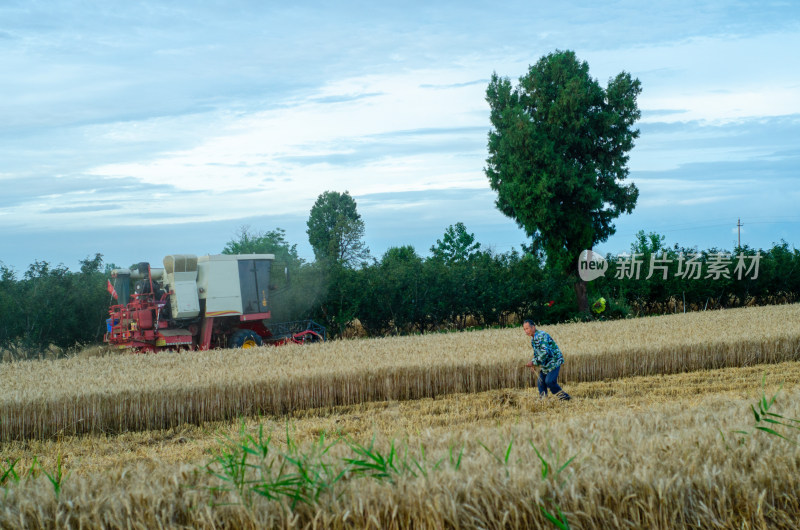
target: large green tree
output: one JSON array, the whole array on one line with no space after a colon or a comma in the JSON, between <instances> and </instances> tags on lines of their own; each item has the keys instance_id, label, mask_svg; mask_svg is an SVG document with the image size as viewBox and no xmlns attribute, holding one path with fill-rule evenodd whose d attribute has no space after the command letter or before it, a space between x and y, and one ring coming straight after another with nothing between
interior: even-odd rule
<instances>
[{"instance_id":1,"label":"large green tree","mask_svg":"<svg viewBox=\"0 0 800 530\"><path fill-rule=\"evenodd\" d=\"M513 87L509 79L493 74L487 89L487 100L491 108L491 130L489 134L486 174L492 187L498 194L496 204L499 210L516 221L534 241L534 246L545 251L549 262L575 278L575 288L580 311L587 311L586 285L577 278L577 262L580 252L606 240L615 230L612 221L622 213L631 213L636 203L639 191L633 183L626 185L628 154L640 132L632 126L640 116L636 100L641 91L640 82L624 71L609 81L605 89L589 73L589 66L571 51L557 51L542 57Z\"/></svg>"},{"instance_id":2,"label":"large green tree","mask_svg":"<svg viewBox=\"0 0 800 530\"><path fill-rule=\"evenodd\" d=\"M363 241L365 226L357 209L356 201L347 192L341 193L333 191L326 191L319 196L311 209L307 225L307 233L317 261L353 267L369 258L369 250Z\"/></svg>"}]
</instances>

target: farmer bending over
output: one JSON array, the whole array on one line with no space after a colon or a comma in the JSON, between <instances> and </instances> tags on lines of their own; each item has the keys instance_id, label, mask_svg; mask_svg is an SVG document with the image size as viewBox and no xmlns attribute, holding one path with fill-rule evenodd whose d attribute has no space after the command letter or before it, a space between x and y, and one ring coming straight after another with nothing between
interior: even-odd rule
<instances>
[{"instance_id":1,"label":"farmer bending over","mask_svg":"<svg viewBox=\"0 0 800 530\"><path fill-rule=\"evenodd\" d=\"M563 356L559 348L550 335L545 332L537 330L533 320L525 320L523 326L524 331L531 339L531 344L534 352L532 360L525 365L533 370L536 365L540 367L537 381L537 385L541 398L546 397L548 389L561 400L571 400L570 396L558 385L557 380L560 368L564 361Z\"/></svg>"}]
</instances>

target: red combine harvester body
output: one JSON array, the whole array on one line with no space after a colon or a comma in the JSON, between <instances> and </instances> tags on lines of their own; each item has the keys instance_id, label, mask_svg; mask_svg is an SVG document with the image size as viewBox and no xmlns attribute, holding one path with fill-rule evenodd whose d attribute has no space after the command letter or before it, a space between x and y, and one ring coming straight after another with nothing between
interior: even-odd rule
<instances>
[{"instance_id":1,"label":"red combine harvester body","mask_svg":"<svg viewBox=\"0 0 800 530\"><path fill-rule=\"evenodd\" d=\"M141 263L133 269L117 269L112 272L113 284L110 289L118 298L120 303L110 307L105 343L144 352L182 349L249 348L267 344L279 345L291 343L301 344L324 341L325 328L311 321L271 323L270 277L273 254L249 254L245 255L172 255L164 257L164 269L154 269L147 263Z\"/></svg>"}]
</instances>

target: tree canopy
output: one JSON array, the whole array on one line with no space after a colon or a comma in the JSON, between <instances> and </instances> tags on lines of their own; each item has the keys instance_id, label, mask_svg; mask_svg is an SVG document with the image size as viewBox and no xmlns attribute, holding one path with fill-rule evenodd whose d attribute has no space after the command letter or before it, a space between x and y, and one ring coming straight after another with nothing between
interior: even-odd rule
<instances>
[{"instance_id":1,"label":"tree canopy","mask_svg":"<svg viewBox=\"0 0 800 530\"><path fill-rule=\"evenodd\" d=\"M297 253L296 244L292 245L286 239L285 229L279 228L265 232L253 232L248 225L243 225L238 229L235 238L227 242L222 253L231 255L242 254L275 254L275 261L293 269L298 267L304 262Z\"/></svg>"},{"instance_id":2,"label":"tree canopy","mask_svg":"<svg viewBox=\"0 0 800 530\"><path fill-rule=\"evenodd\" d=\"M639 193L635 185L623 183L628 174L628 154L640 132L632 127L640 115L636 100L641 91L641 83L624 71L610 79L605 89L589 75L589 66L571 51L556 51L543 57L513 87L509 79L493 74L486 92L491 111L492 128L489 134L486 173L492 188L498 193L496 204L501 212L514 219L534 241L534 246L544 249L551 264L556 264L566 272L575 273L580 252L608 239L616 231L612 221L623 213L631 213L636 203Z\"/></svg>"},{"instance_id":3,"label":"tree canopy","mask_svg":"<svg viewBox=\"0 0 800 530\"><path fill-rule=\"evenodd\" d=\"M369 255L369 250L363 241L365 226L357 209L356 201L347 192L341 193L333 191L326 191L319 196L311 209L307 225L307 233L317 261L324 261L352 267L367 259Z\"/></svg>"},{"instance_id":4,"label":"tree canopy","mask_svg":"<svg viewBox=\"0 0 800 530\"><path fill-rule=\"evenodd\" d=\"M296 244L290 244L286 239L284 229L278 228L264 232L251 230L250 226L244 225L238 229L235 238L226 243L222 253L231 255L246 254L271 254L275 255L272 278L273 288L280 289L279 293L286 295L283 292L291 283L289 278L297 275L304 261L297 253Z\"/></svg>"},{"instance_id":5,"label":"tree canopy","mask_svg":"<svg viewBox=\"0 0 800 530\"><path fill-rule=\"evenodd\" d=\"M442 239L437 239L436 244L430 248L433 257L441 260L448 264L467 261L474 256L480 249L480 245L475 239L475 235L468 232L463 222L458 222L454 225L448 226L444 234Z\"/></svg>"}]
</instances>

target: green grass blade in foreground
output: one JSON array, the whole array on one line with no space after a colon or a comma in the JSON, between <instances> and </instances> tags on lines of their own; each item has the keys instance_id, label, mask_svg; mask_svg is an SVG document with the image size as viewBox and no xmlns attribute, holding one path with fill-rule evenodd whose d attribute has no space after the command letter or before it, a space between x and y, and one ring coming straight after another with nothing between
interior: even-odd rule
<instances>
[{"instance_id":1,"label":"green grass blade in foreground","mask_svg":"<svg viewBox=\"0 0 800 530\"><path fill-rule=\"evenodd\" d=\"M561 530L569 530L570 528L567 519L564 515L560 508L556 507L559 517L557 517L552 514L541 504L539 507L542 514L557 528Z\"/></svg>"},{"instance_id":2,"label":"green grass blade in foreground","mask_svg":"<svg viewBox=\"0 0 800 530\"><path fill-rule=\"evenodd\" d=\"M541 463L541 478L546 479L549 473L550 467L549 463L545 460L531 440L529 443L534 450Z\"/></svg>"},{"instance_id":3,"label":"green grass blade in foreground","mask_svg":"<svg viewBox=\"0 0 800 530\"><path fill-rule=\"evenodd\" d=\"M762 385L761 396L757 402L758 410L755 405L749 405L755 421L752 430L748 431L742 430L734 430L733 433L738 434L743 436L739 440L740 445L745 443L746 439L756 431L761 431L784 440L794 445L800 446L797 441L776 430L777 426L783 427L789 429L800 430L800 420L793 418L787 418L770 410L776 403L778 395L783 387L783 382L779 387L772 397L767 400L766 387L766 371L762 377ZM761 423L772 424L775 428L765 426ZM725 438L723 434L723 442Z\"/></svg>"},{"instance_id":4,"label":"green grass blade in foreground","mask_svg":"<svg viewBox=\"0 0 800 530\"><path fill-rule=\"evenodd\" d=\"M16 465L20 459L18 458L13 461L9 459L6 460L6 465L9 466L5 469L0 464L0 486L4 485L9 479L16 483L19 482L19 476L14 469Z\"/></svg>"},{"instance_id":5,"label":"green grass blade in foreground","mask_svg":"<svg viewBox=\"0 0 800 530\"><path fill-rule=\"evenodd\" d=\"M458 454L457 458L454 459L453 452L453 445L449 446L449 457L451 466L454 470L458 471L460 468L465 447L462 443L462 446Z\"/></svg>"},{"instance_id":6,"label":"green grass blade in foreground","mask_svg":"<svg viewBox=\"0 0 800 530\"><path fill-rule=\"evenodd\" d=\"M504 466L507 466L510 455L513 445L513 437L506 449L502 458L496 454L484 444L480 441L477 443L486 450L496 461Z\"/></svg>"},{"instance_id":7,"label":"green grass blade in foreground","mask_svg":"<svg viewBox=\"0 0 800 530\"><path fill-rule=\"evenodd\" d=\"M51 483L54 489L55 498L58 499L62 488L65 477L62 470L62 456L59 452L57 459L56 468L52 474L46 470L43 471L45 475Z\"/></svg>"},{"instance_id":8,"label":"green grass blade in foreground","mask_svg":"<svg viewBox=\"0 0 800 530\"><path fill-rule=\"evenodd\" d=\"M394 460L396 453L395 443L392 439L390 450L388 455L384 456L381 452L374 448L374 436L368 448L354 442L347 443L351 449L359 458L342 458L349 465L352 472L359 475L372 477L381 480L388 480L392 482L392 473L398 474L398 471L394 464Z\"/></svg>"},{"instance_id":9,"label":"green grass blade in foreground","mask_svg":"<svg viewBox=\"0 0 800 530\"><path fill-rule=\"evenodd\" d=\"M766 427L760 426L756 426L755 429L759 430L778 437L781 438L794 445L800 445L796 442L792 440L780 433L772 429Z\"/></svg>"}]
</instances>

